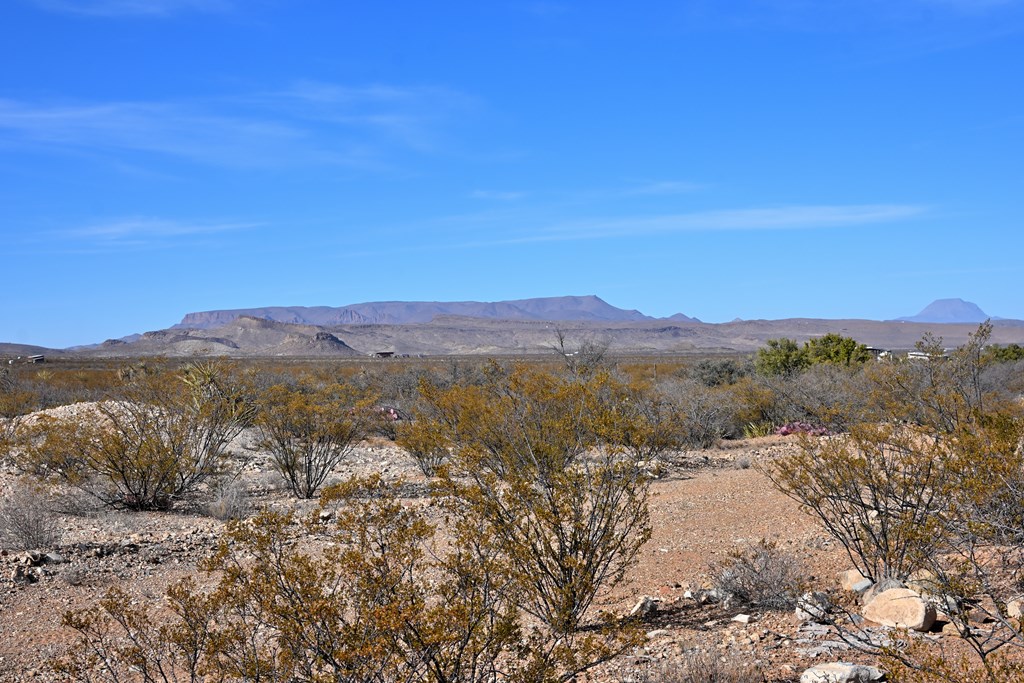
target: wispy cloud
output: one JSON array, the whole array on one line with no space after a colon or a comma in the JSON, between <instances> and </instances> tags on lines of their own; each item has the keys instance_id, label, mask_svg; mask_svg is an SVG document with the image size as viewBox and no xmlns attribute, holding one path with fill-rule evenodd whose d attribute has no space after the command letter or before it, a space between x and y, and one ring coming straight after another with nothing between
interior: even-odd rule
<instances>
[{"instance_id":1,"label":"wispy cloud","mask_svg":"<svg viewBox=\"0 0 1024 683\"><path fill-rule=\"evenodd\" d=\"M234 3L230 0L31 0L34 4L45 10L70 14L107 17L161 17L189 11L208 12L221 12L231 9Z\"/></svg>"},{"instance_id":2,"label":"wispy cloud","mask_svg":"<svg viewBox=\"0 0 1024 683\"><path fill-rule=\"evenodd\" d=\"M306 132L287 122L223 114L181 104L122 102L74 105L44 105L0 100L0 138L16 143L41 145L53 148L91 149L116 153L128 151L152 153L180 157L194 161L222 165L245 166L275 165L281 161L293 158L301 148Z\"/></svg>"},{"instance_id":3,"label":"wispy cloud","mask_svg":"<svg viewBox=\"0 0 1024 683\"><path fill-rule=\"evenodd\" d=\"M0 99L0 142L59 150L63 148L121 155L130 152L164 155L207 164L240 167L273 167L300 164L339 164L363 167L387 166L383 158L388 150L432 151L439 145L440 130L468 96L437 88L376 86L357 88L302 81L290 89L214 100L159 102L44 103Z\"/></svg>"},{"instance_id":4,"label":"wispy cloud","mask_svg":"<svg viewBox=\"0 0 1024 683\"><path fill-rule=\"evenodd\" d=\"M379 84L357 87L307 80L302 80L281 91L270 93L263 100L264 104L277 110L285 110L292 116L334 125L354 126L373 131L421 151L435 149L439 140L439 131L445 122L471 111L479 105L476 99L462 92L438 86L399 86Z\"/></svg>"},{"instance_id":5,"label":"wispy cloud","mask_svg":"<svg viewBox=\"0 0 1024 683\"><path fill-rule=\"evenodd\" d=\"M705 190L708 186L704 184L687 181L669 180L664 180L660 181L653 181L641 183L623 190L622 194L627 196L650 195L662 195L685 194Z\"/></svg>"},{"instance_id":6,"label":"wispy cloud","mask_svg":"<svg viewBox=\"0 0 1024 683\"><path fill-rule=\"evenodd\" d=\"M475 199L492 200L507 202L521 199L525 197L527 193L515 191L476 190L471 193L471 197Z\"/></svg>"},{"instance_id":7,"label":"wispy cloud","mask_svg":"<svg viewBox=\"0 0 1024 683\"><path fill-rule=\"evenodd\" d=\"M914 205L876 204L872 205L812 205L707 211L668 215L623 217L607 220L602 219L569 221L548 226L529 233L487 242L475 242L464 246L478 246L565 241L576 241L645 235L696 232L789 230L828 229L895 222L915 218L927 213L928 207Z\"/></svg>"},{"instance_id":8,"label":"wispy cloud","mask_svg":"<svg viewBox=\"0 0 1024 683\"><path fill-rule=\"evenodd\" d=\"M166 247L171 244L179 245L199 238L217 234L250 230L260 227L260 223L231 221L186 221L144 216L133 216L58 231L58 235L79 246L101 251Z\"/></svg>"}]
</instances>

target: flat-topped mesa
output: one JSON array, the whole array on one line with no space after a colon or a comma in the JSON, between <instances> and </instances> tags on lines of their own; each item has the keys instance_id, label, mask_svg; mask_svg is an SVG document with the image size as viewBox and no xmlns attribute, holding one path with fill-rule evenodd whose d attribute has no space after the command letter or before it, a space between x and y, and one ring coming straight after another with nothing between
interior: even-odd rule
<instances>
[{"instance_id":1,"label":"flat-topped mesa","mask_svg":"<svg viewBox=\"0 0 1024 683\"><path fill-rule=\"evenodd\" d=\"M175 329L209 329L228 324L241 317L250 317L287 323L323 326L361 324L403 324L426 323L441 315L450 315L474 318L510 320L634 322L653 319L638 311L621 309L611 305L594 295L538 298L492 302L409 302L391 301L362 303L339 307L280 306L195 312L186 314Z\"/></svg>"}]
</instances>

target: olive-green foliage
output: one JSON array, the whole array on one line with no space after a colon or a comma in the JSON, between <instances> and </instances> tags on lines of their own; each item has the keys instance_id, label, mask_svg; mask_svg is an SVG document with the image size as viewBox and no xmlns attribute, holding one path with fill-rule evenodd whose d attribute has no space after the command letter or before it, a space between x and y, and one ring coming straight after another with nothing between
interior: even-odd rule
<instances>
[{"instance_id":1,"label":"olive-green foliage","mask_svg":"<svg viewBox=\"0 0 1024 683\"><path fill-rule=\"evenodd\" d=\"M689 374L695 380L708 387L714 387L733 384L750 373L751 367L749 361L741 361L731 358L723 359L703 359L694 365Z\"/></svg>"},{"instance_id":2,"label":"olive-green foliage","mask_svg":"<svg viewBox=\"0 0 1024 683\"><path fill-rule=\"evenodd\" d=\"M780 375L790 375L813 365L822 364L830 364L850 367L865 363L872 358L865 345L858 343L854 339L834 333L829 333L820 337L812 338L801 347L792 339L784 338L768 340L765 347L759 348L755 361L755 368L758 373L769 376Z\"/></svg>"},{"instance_id":3,"label":"olive-green foliage","mask_svg":"<svg viewBox=\"0 0 1024 683\"><path fill-rule=\"evenodd\" d=\"M522 582L523 607L555 633L574 634L599 591L621 581L649 534L646 481L634 457L624 457L626 434L639 443L644 425L637 412L619 410L628 391L604 372L558 375L518 366L507 372L495 366L490 383L481 387L424 388L425 399L433 408L436 442L453 453L441 487L466 506L467 514L483 523L488 532L506 552Z\"/></svg>"},{"instance_id":4,"label":"olive-green foliage","mask_svg":"<svg viewBox=\"0 0 1024 683\"><path fill-rule=\"evenodd\" d=\"M270 452L275 470L285 479L296 496L311 499L324 483L333 470L350 452L353 446L364 437L372 416L372 403L348 385L336 384L321 385L308 377L294 386L272 385L259 395L255 425L258 435L256 446Z\"/></svg>"},{"instance_id":5,"label":"olive-green foliage","mask_svg":"<svg viewBox=\"0 0 1024 683\"><path fill-rule=\"evenodd\" d=\"M159 681L280 681L396 683L400 681L550 683L569 680L642 642L643 634L636 625L591 609L598 594L619 584L649 536L646 479L617 442L636 415L616 410L630 394L604 373L559 375L518 367L508 371L493 365L483 385L423 387L433 426L423 437L453 452L428 505L399 499L400 483L388 485L377 479L351 481L324 491L319 509L303 522L292 515L265 511L248 522L232 521L218 551L204 567L217 582L210 592L187 580L170 588L166 601L174 617L162 627L152 628L149 613L114 591L96 608L66 614L65 623L80 634L80 644L57 667L76 680L121 681L137 676ZM426 514L432 510L446 521L444 539L438 540Z\"/></svg>"},{"instance_id":6,"label":"olive-green foliage","mask_svg":"<svg viewBox=\"0 0 1024 683\"><path fill-rule=\"evenodd\" d=\"M804 346L810 365L825 363L846 366L851 366L872 360L872 356L865 345L857 342L853 339L834 333L828 333L823 336L810 339Z\"/></svg>"},{"instance_id":7,"label":"olive-green foliage","mask_svg":"<svg viewBox=\"0 0 1024 683\"><path fill-rule=\"evenodd\" d=\"M986 347L983 353L983 357L986 362L999 363L1009 363L1024 360L1024 346L1014 343L1005 346L993 345Z\"/></svg>"},{"instance_id":8,"label":"olive-green foliage","mask_svg":"<svg viewBox=\"0 0 1024 683\"><path fill-rule=\"evenodd\" d=\"M228 365L204 362L173 371L160 367L141 374L132 374L113 397L95 404L91 415L58 418L42 416L18 429L17 463L21 470L47 480L75 486L111 506L136 510L167 509L178 498L194 490L200 482L223 473L227 465L226 446L251 419L252 407L246 386Z\"/></svg>"},{"instance_id":9,"label":"olive-green foliage","mask_svg":"<svg viewBox=\"0 0 1024 683\"><path fill-rule=\"evenodd\" d=\"M805 352L794 340L786 338L770 339L766 342L766 346L758 350L755 360L755 370L762 375L789 375L801 370L809 365L809 361Z\"/></svg>"}]
</instances>

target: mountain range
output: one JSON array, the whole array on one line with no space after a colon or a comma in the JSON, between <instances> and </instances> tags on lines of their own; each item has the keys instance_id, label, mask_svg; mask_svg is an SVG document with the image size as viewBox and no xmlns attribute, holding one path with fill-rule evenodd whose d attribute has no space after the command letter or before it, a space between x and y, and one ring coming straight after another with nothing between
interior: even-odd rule
<instances>
[{"instance_id":1,"label":"mountain range","mask_svg":"<svg viewBox=\"0 0 1024 683\"><path fill-rule=\"evenodd\" d=\"M243 316L289 323L321 326L383 324L397 325L429 322L438 316L456 316L472 318L518 321L571 321L628 322L655 320L635 310L625 310L612 306L595 295L539 298L493 302L402 302L398 301L362 303L338 307L319 306L315 307L294 306L205 311L186 314L172 329L209 329L221 326ZM687 321L694 320L682 314L677 314L670 319Z\"/></svg>"},{"instance_id":2,"label":"mountain range","mask_svg":"<svg viewBox=\"0 0 1024 683\"><path fill-rule=\"evenodd\" d=\"M346 358L377 354L420 355L504 355L549 353L560 332L571 345L587 341L607 344L610 351L622 354L666 354L694 352L751 352L762 346L769 339L787 337L801 342L833 331L879 349L910 349L926 332L942 337L947 345L961 345L987 316L977 305L957 299L937 300L916 315L888 321L792 318L780 320L739 320L718 324L706 323L680 313L660 320L633 310L618 309L596 296L570 296L493 302L372 302L339 307L271 307L193 312L169 328L72 349L60 350L0 343L0 356L22 356L34 353L103 357L161 356L261 356ZM993 344L1024 343L1024 321L994 319Z\"/></svg>"}]
</instances>

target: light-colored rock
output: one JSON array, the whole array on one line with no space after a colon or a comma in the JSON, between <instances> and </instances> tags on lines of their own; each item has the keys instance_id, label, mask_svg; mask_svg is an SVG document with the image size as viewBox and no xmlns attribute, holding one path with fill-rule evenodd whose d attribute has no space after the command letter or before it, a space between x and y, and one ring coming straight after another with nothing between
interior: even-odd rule
<instances>
[{"instance_id":1,"label":"light-colored rock","mask_svg":"<svg viewBox=\"0 0 1024 683\"><path fill-rule=\"evenodd\" d=\"M941 634L949 636L960 636L961 634L959 626L955 623L951 622L948 622L942 625Z\"/></svg>"},{"instance_id":2,"label":"light-colored rock","mask_svg":"<svg viewBox=\"0 0 1024 683\"><path fill-rule=\"evenodd\" d=\"M732 621L743 624L748 624L753 620L750 614L738 614L732 618Z\"/></svg>"},{"instance_id":3,"label":"light-colored rock","mask_svg":"<svg viewBox=\"0 0 1024 683\"><path fill-rule=\"evenodd\" d=\"M628 614L631 617L643 618L656 611L657 607L656 600L649 596L642 596Z\"/></svg>"},{"instance_id":4,"label":"light-colored rock","mask_svg":"<svg viewBox=\"0 0 1024 683\"><path fill-rule=\"evenodd\" d=\"M1021 619L1024 615L1024 597L1017 597L1007 602L1006 607L1006 614L1008 618L1015 619Z\"/></svg>"},{"instance_id":5,"label":"light-colored rock","mask_svg":"<svg viewBox=\"0 0 1024 683\"><path fill-rule=\"evenodd\" d=\"M837 574L837 580L842 590L849 592L863 592L866 588L859 590L855 587L862 585L867 580L867 587L870 587L871 581L865 577L861 572L855 569L850 569Z\"/></svg>"},{"instance_id":6,"label":"light-colored rock","mask_svg":"<svg viewBox=\"0 0 1024 683\"><path fill-rule=\"evenodd\" d=\"M658 630L653 630L646 633L646 638L653 639L669 635L669 631L665 629L656 629Z\"/></svg>"},{"instance_id":7,"label":"light-colored rock","mask_svg":"<svg viewBox=\"0 0 1024 683\"><path fill-rule=\"evenodd\" d=\"M795 613L797 619L803 622L821 622L827 620L832 606L831 600L827 594L823 592L809 592L803 594L798 601L796 606Z\"/></svg>"},{"instance_id":8,"label":"light-colored rock","mask_svg":"<svg viewBox=\"0 0 1024 683\"><path fill-rule=\"evenodd\" d=\"M879 594L888 590L896 588L906 588L904 583L895 579L882 579L874 584L867 590L861 594L861 604L866 607L874 597Z\"/></svg>"},{"instance_id":9,"label":"light-colored rock","mask_svg":"<svg viewBox=\"0 0 1024 683\"><path fill-rule=\"evenodd\" d=\"M863 611L863 616L869 620L885 626L906 628L919 631L927 631L935 621L936 615L934 606L923 599L918 593L906 588L893 588L877 594L868 602Z\"/></svg>"},{"instance_id":10,"label":"light-colored rock","mask_svg":"<svg viewBox=\"0 0 1024 683\"><path fill-rule=\"evenodd\" d=\"M871 683L884 680L884 672L874 667L849 663L837 662L819 665L806 670L801 676L800 683Z\"/></svg>"}]
</instances>

